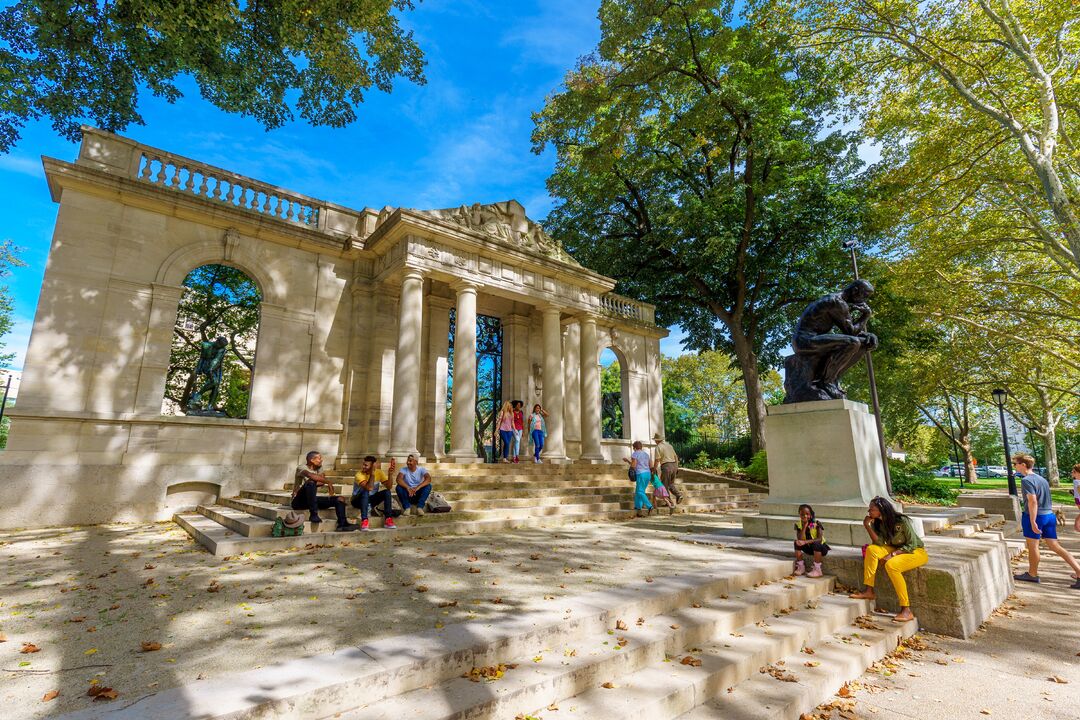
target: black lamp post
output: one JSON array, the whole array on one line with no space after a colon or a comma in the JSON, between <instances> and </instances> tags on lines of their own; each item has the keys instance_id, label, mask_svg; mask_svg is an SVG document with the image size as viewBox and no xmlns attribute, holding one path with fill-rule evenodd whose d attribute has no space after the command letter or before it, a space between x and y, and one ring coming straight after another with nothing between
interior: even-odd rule
<instances>
[{"instance_id":1,"label":"black lamp post","mask_svg":"<svg viewBox=\"0 0 1080 720\"><path fill-rule=\"evenodd\" d=\"M878 440L887 492L891 495L892 491L891 474L888 462L888 454L884 438L879 401L872 359L872 353L868 351L864 355L868 376L868 381L871 397L873 413L875 418L878 436ZM842 248L850 253L853 274L856 281L860 279L856 255L857 243L853 240L847 240L842 243Z\"/></svg>"},{"instance_id":2,"label":"black lamp post","mask_svg":"<svg viewBox=\"0 0 1080 720\"><path fill-rule=\"evenodd\" d=\"M1006 390L997 388L992 391L993 398L999 410L999 418L1005 455L1005 467L1007 471L1009 494L1014 497L1018 495L1014 473L1012 467L1011 454L1009 446L1004 411L1004 406L1008 395Z\"/></svg>"}]
</instances>

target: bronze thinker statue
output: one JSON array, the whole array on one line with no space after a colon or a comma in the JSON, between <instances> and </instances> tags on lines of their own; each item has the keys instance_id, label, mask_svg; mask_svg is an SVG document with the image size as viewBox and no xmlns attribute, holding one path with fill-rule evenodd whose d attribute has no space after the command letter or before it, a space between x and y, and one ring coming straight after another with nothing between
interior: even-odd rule
<instances>
[{"instance_id":1,"label":"bronze thinker statue","mask_svg":"<svg viewBox=\"0 0 1080 720\"><path fill-rule=\"evenodd\" d=\"M873 286L865 280L855 280L840 292L826 295L811 303L803 312L796 325L793 340L794 355L785 358L785 403L791 403L845 398L846 394L839 383L840 377L866 354L878 346L878 338L865 330L872 312L867 302L874 292Z\"/></svg>"},{"instance_id":2,"label":"bronze thinker statue","mask_svg":"<svg viewBox=\"0 0 1080 720\"><path fill-rule=\"evenodd\" d=\"M191 395L187 409L187 415L222 415L216 408L223 375L223 362L229 342L224 336L219 336L213 341L204 341L200 343L200 357L195 372L196 382L200 375L205 375L206 379L196 392Z\"/></svg>"}]
</instances>

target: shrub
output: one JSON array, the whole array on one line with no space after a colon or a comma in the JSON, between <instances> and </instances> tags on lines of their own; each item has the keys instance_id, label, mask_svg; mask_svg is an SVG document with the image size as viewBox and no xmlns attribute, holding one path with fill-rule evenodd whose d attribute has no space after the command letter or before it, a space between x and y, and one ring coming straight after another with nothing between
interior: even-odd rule
<instances>
[{"instance_id":1,"label":"shrub","mask_svg":"<svg viewBox=\"0 0 1080 720\"><path fill-rule=\"evenodd\" d=\"M902 463L890 462L890 471L892 483L893 495L911 502L928 504L951 505L955 504L958 491L951 488L934 478L928 470L914 466L908 466Z\"/></svg>"},{"instance_id":2,"label":"shrub","mask_svg":"<svg viewBox=\"0 0 1080 720\"><path fill-rule=\"evenodd\" d=\"M695 458L687 463L686 466L692 469L705 469L711 466L712 461L707 452L706 453L703 449Z\"/></svg>"},{"instance_id":3,"label":"shrub","mask_svg":"<svg viewBox=\"0 0 1080 720\"><path fill-rule=\"evenodd\" d=\"M754 454L749 464L744 472L756 482L767 485L768 483L768 468L766 451L762 450Z\"/></svg>"}]
</instances>

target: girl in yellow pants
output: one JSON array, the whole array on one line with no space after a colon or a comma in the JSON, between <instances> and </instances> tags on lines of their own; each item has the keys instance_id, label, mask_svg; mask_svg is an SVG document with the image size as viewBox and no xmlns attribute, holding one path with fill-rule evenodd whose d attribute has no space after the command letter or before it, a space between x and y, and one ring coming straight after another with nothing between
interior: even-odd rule
<instances>
[{"instance_id":1,"label":"girl in yellow pants","mask_svg":"<svg viewBox=\"0 0 1080 720\"><path fill-rule=\"evenodd\" d=\"M928 563L928 557L922 540L916 532L909 518L896 512L890 501L878 496L870 502L867 515L863 522L872 542L865 548L864 563L864 590L849 597L860 599L877 599L874 587L878 564L884 561L886 571L898 596L900 611L893 619L897 622L904 622L914 619L903 573Z\"/></svg>"}]
</instances>

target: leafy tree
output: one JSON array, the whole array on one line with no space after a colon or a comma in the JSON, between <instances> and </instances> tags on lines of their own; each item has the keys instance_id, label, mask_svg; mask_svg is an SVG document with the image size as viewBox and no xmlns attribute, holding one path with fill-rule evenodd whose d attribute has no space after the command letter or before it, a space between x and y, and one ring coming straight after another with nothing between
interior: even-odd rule
<instances>
[{"instance_id":1,"label":"leafy tree","mask_svg":"<svg viewBox=\"0 0 1080 720\"><path fill-rule=\"evenodd\" d=\"M721 438L734 438L749 432L745 409L746 395L740 372L729 355L716 351L705 351L695 354L686 354L673 358L663 357L662 372L665 397L687 410L694 422L695 430ZM779 376L774 370L762 374L766 395L773 394L783 386Z\"/></svg>"},{"instance_id":2,"label":"leafy tree","mask_svg":"<svg viewBox=\"0 0 1080 720\"><path fill-rule=\"evenodd\" d=\"M617 359L601 369L600 381L602 404L602 436L608 438L623 438L623 404L621 367Z\"/></svg>"},{"instance_id":3,"label":"leafy tree","mask_svg":"<svg viewBox=\"0 0 1080 720\"><path fill-rule=\"evenodd\" d=\"M600 7L602 38L597 52L566 77L565 90L553 96L535 117L534 146L538 152L550 144L557 151L557 167L547 186L557 203L547 222L580 261L620 280L620 292L656 303L660 323L685 326L694 349L727 351L736 358L747 398L747 414L755 451L765 446L761 369L778 363L780 351L789 344L791 323L806 301L846 279L846 263L837 249L840 239L858 232L862 204L853 176L859 166L853 137L828 128L838 102L829 68L811 56L794 52L781 36L731 24L733 3L692 0L607 2Z\"/></svg>"},{"instance_id":4,"label":"leafy tree","mask_svg":"<svg viewBox=\"0 0 1080 720\"><path fill-rule=\"evenodd\" d=\"M185 410L196 387L196 368L200 354L200 343L212 341L219 336L225 337L229 342L223 365L223 375L219 402L224 404L220 409L230 417L246 417L250 394L250 381L253 374L261 295L255 283L242 271L225 265L212 264L202 266L190 272L183 283L186 289L181 299L174 333L165 394L165 411Z\"/></svg>"},{"instance_id":5,"label":"leafy tree","mask_svg":"<svg viewBox=\"0 0 1080 720\"><path fill-rule=\"evenodd\" d=\"M0 286L0 338L6 336L14 324L13 311L13 301L7 286ZM17 256L17 250L11 239L0 241L0 278L8 276L12 268L25 265ZM14 353L0 353L0 365L6 365L14 359ZM4 343L0 340L0 350L4 349Z\"/></svg>"},{"instance_id":6,"label":"leafy tree","mask_svg":"<svg viewBox=\"0 0 1080 720\"><path fill-rule=\"evenodd\" d=\"M356 109L372 86L388 93L395 75L423 83L423 56L410 31L402 31L396 13L413 9L412 0L277 0L273 1L205 0L198 2L167 0L120 0L105 3L88 0L21 0L0 11L0 151L10 151L26 121L47 117L62 136L75 141L84 119L111 131L121 131L131 123L142 124L137 101L144 88L172 103L183 96L176 82L179 76L193 76L203 97L222 110L252 116L270 130L292 120L295 113L315 125L344 126L356 119Z\"/></svg>"},{"instance_id":7,"label":"leafy tree","mask_svg":"<svg viewBox=\"0 0 1080 720\"><path fill-rule=\"evenodd\" d=\"M1076 136L1080 112L1076 75L1080 59L1080 31L1074 3L1031 0L954 0L874 2L859 0L754 0L755 20L783 27L799 36L797 41L855 70L847 89L866 121L866 130L881 143L895 183L911 190L905 194L907 219L914 222L929 216L928 206L940 213L989 212L996 239L1018 246L1036 246L1080 279L1080 152Z\"/></svg>"}]
</instances>

